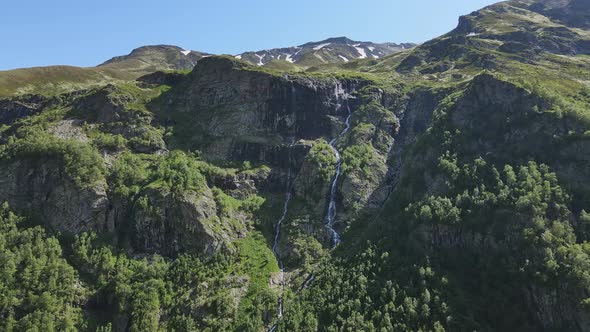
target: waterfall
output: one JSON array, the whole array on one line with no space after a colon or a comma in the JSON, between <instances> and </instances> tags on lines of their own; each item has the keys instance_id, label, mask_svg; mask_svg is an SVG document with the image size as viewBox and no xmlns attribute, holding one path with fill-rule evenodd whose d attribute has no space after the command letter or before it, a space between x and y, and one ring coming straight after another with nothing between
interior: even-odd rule
<instances>
[{"instance_id":1,"label":"waterfall","mask_svg":"<svg viewBox=\"0 0 590 332\"><path fill-rule=\"evenodd\" d=\"M283 205L283 211L281 216L276 222L274 227L275 231L274 242L272 248L272 250L277 260L279 266L280 272L280 292L278 300L278 309L277 322L270 328L269 332L274 332L278 326L279 321L283 318L283 305L284 283L284 268L283 263L277 251L277 248L280 237L281 226L287 215L288 211L289 203L291 199L291 193L292 189L291 180L291 149L294 144L294 139L291 139L291 143L288 148L288 167L286 189L285 199Z\"/></svg>"},{"instance_id":2,"label":"waterfall","mask_svg":"<svg viewBox=\"0 0 590 332\"><path fill-rule=\"evenodd\" d=\"M312 273L310 273L306 279L301 285L299 289L299 291L300 291L308 287L315 279L315 275Z\"/></svg>"},{"instance_id":3,"label":"waterfall","mask_svg":"<svg viewBox=\"0 0 590 332\"><path fill-rule=\"evenodd\" d=\"M345 120L345 128L334 138L328 143L336 156L336 170L330 188L330 193L325 226L328 230L331 236L332 244L334 246L338 245L341 241L340 236L334 228L335 217L337 212L336 209L336 196L337 186L341 171L342 162L340 153L336 147L336 144L340 138L344 136L350 130L350 118L352 114L348 101L347 102L348 96L341 88L337 89L336 96L343 96L346 101L346 108L347 112Z\"/></svg>"},{"instance_id":4,"label":"waterfall","mask_svg":"<svg viewBox=\"0 0 590 332\"><path fill-rule=\"evenodd\" d=\"M340 153L336 147L338 140L346 134L350 129L350 120L352 113L348 101L349 96L344 90L340 84L336 84L335 95L338 101L341 97L345 100L347 113L345 119L345 128L334 138L329 143L329 145L336 155L336 170L330 186L329 201L325 225L331 235L334 247L341 242L340 236L333 227L336 214L336 190L341 171L342 162ZM294 144L294 137L289 145L288 158L288 167L286 191L282 214L275 224L275 235L272 250L277 260L280 270L280 293L278 301L278 313L277 320L268 331L275 332L283 315L284 274L284 267L281 259L277 251L277 248L280 237L281 226L286 217L292 194L291 163L291 149ZM315 275L311 273L301 286L301 290L308 287L315 279ZM338 104L338 111L342 108L342 104Z\"/></svg>"}]
</instances>

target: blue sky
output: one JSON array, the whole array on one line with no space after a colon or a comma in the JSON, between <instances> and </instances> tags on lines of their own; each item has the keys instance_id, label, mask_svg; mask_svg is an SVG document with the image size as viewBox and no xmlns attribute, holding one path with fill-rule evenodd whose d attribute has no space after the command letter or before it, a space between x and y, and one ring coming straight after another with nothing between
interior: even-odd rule
<instances>
[{"instance_id":1,"label":"blue sky","mask_svg":"<svg viewBox=\"0 0 590 332\"><path fill-rule=\"evenodd\" d=\"M94 66L114 56L126 54L138 46L153 44L173 44L189 49L215 53L235 54L247 51L295 45L343 35L355 40L382 42L422 42L447 32L456 26L458 17L495 2L488 0L331 0L169 0L165 1L139 0L108 0L94 1L72 0L4 0L0 17L0 32L2 47L0 54L0 70L24 67L64 64L80 66Z\"/></svg>"}]
</instances>

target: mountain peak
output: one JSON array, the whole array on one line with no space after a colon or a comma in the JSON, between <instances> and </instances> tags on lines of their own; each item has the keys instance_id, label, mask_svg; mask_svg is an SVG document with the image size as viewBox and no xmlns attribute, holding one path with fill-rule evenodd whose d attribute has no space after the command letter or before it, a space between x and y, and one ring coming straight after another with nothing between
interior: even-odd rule
<instances>
[{"instance_id":1,"label":"mountain peak","mask_svg":"<svg viewBox=\"0 0 590 332\"><path fill-rule=\"evenodd\" d=\"M147 45L138 47L132 50L130 53L131 54L148 51L157 51L176 50L180 51L184 49L174 45L159 44L157 45Z\"/></svg>"},{"instance_id":2,"label":"mountain peak","mask_svg":"<svg viewBox=\"0 0 590 332\"><path fill-rule=\"evenodd\" d=\"M321 41L313 42L309 42L298 47L307 47L315 45L331 43L329 44L349 44L358 43L344 36L340 37L334 37L326 39Z\"/></svg>"},{"instance_id":3,"label":"mountain peak","mask_svg":"<svg viewBox=\"0 0 590 332\"><path fill-rule=\"evenodd\" d=\"M189 70L193 68L198 60L209 54L196 51L185 50L180 47L172 45L147 45L133 49L128 55L118 56L111 59L98 66L100 67L107 66L125 70L144 71L148 72L158 70Z\"/></svg>"}]
</instances>

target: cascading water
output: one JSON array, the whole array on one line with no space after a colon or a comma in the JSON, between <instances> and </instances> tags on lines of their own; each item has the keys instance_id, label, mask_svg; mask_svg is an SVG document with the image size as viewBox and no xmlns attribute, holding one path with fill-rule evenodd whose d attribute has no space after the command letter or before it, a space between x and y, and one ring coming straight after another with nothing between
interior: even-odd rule
<instances>
[{"instance_id":1,"label":"cascading water","mask_svg":"<svg viewBox=\"0 0 590 332\"><path fill-rule=\"evenodd\" d=\"M336 144L340 138L344 136L350 130L350 118L352 114L347 99L346 104L347 114L345 120L345 128L334 138L329 143L329 145L336 155L336 170L331 184L330 191L329 201L325 225L330 233L332 240L332 245L335 246L341 242L340 236L334 228L334 225L336 213L336 194L337 186L341 171L342 162L340 153L336 147ZM339 93L347 98L349 97L341 90L336 92Z\"/></svg>"},{"instance_id":2,"label":"cascading water","mask_svg":"<svg viewBox=\"0 0 590 332\"><path fill-rule=\"evenodd\" d=\"M284 269L282 261L277 251L277 248L280 237L280 232L282 223L285 219L288 212L289 203L291 199L291 192L292 188L291 181L291 149L294 143L294 140L291 141L288 152L288 162L287 185L285 200L283 206L283 210L282 214L275 224L275 235L272 250L277 260L280 270L280 280L279 278L280 286L280 292L278 300L278 309L277 322L270 328L269 332L274 332L278 326L279 321L282 319L283 313L283 305L284 283Z\"/></svg>"},{"instance_id":3,"label":"cascading water","mask_svg":"<svg viewBox=\"0 0 590 332\"><path fill-rule=\"evenodd\" d=\"M350 129L350 120L352 113L350 109L348 101L349 95L345 93L341 86L338 84L335 95L337 99L344 97L346 104L346 108L347 112L345 120L345 128L333 139L329 143L329 145L336 155L336 171L330 187L330 194L325 226L330 232L332 238L332 242L334 246L341 242L340 236L333 227L336 214L336 190L341 171L342 162L340 153L336 148L336 144L340 138L344 136ZM277 260L280 270L280 293L278 301L278 312L277 321L269 330L269 332L275 332L283 315L284 272L283 263L277 251L278 242L280 238L280 234L281 226L286 217L291 197L292 186L291 181L291 149L294 144L294 139L292 139L288 153L288 161L287 186L282 214L275 224L275 235L272 250ZM301 286L300 290L308 287L310 283L314 281L315 276L312 272Z\"/></svg>"}]
</instances>

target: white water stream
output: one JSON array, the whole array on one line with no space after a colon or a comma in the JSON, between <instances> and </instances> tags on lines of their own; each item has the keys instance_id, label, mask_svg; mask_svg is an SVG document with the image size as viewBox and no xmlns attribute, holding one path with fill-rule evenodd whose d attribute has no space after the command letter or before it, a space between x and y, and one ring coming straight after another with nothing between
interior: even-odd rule
<instances>
[{"instance_id":1,"label":"white water stream","mask_svg":"<svg viewBox=\"0 0 590 332\"><path fill-rule=\"evenodd\" d=\"M345 128L334 138L329 143L336 156L336 170L331 184L328 208L325 225L331 235L332 241L332 245L335 246L341 242L340 236L334 228L335 217L337 212L336 207L336 196L337 186L341 171L342 162L340 153L336 147L336 144L340 138L344 136L350 130L350 118L352 114L348 102L346 102L347 115L345 121Z\"/></svg>"},{"instance_id":2,"label":"white water stream","mask_svg":"<svg viewBox=\"0 0 590 332\"><path fill-rule=\"evenodd\" d=\"M325 226L330 232L333 246L338 245L341 241L340 236L334 228L336 212L336 190L341 171L342 162L340 153L336 147L338 140L346 134L350 129L350 120L352 113L350 109L348 101L346 101L346 108L347 112L345 120L345 128L334 138L328 143L336 156L336 170L330 188L330 194ZM278 243L280 239L281 226L287 215L289 205L291 198L292 185L291 180L291 149L294 144L294 139L289 147L288 156L288 161L287 186L282 214L275 224L275 235L272 250L277 260L280 270L280 293L278 301L278 310L277 321L270 327L269 332L275 332L283 315L284 274L284 269L282 261L277 250ZM316 278L312 272L300 288L302 289L308 287L311 282ZM340 85L336 91L336 97L344 96L346 100L349 96L343 91Z\"/></svg>"},{"instance_id":3,"label":"white water stream","mask_svg":"<svg viewBox=\"0 0 590 332\"><path fill-rule=\"evenodd\" d=\"M278 252L277 253L277 248L280 237L281 226L287 215L289 205L291 198L292 185L291 182L291 149L294 144L294 141L289 145L288 158L287 188L286 191L285 200L283 206L283 210L282 214L275 224L274 228L275 232L274 242L272 248L272 250L277 260L280 270L280 277L279 281L280 285L280 291L278 301L278 309L277 322L270 328L269 332L274 332L277 328L279 323L283 316L283 309L284 279L284 268L283 263Z\"/></svg>"}]
</instances>

